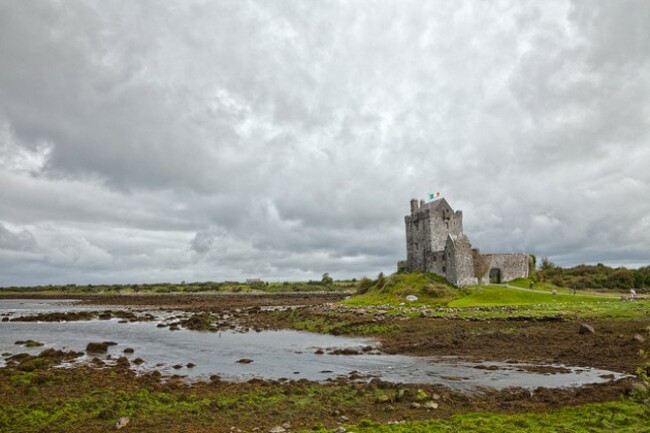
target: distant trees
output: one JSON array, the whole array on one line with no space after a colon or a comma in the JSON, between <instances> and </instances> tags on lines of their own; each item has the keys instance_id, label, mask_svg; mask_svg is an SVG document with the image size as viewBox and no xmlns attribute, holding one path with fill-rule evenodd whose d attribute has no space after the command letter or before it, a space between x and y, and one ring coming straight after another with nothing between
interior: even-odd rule
<instances>
[{"instance_id":1,"label":"distant trees","mask_svg":"<svg viewBox=\"0 0 650 433\"><path fill-rule=\"evenodd\" d=\"M543 257L540 266L540 270L545 271L551 270L557 268L557 266L546 257Z\"/></svg>"},{"instance_id":2,"label":"distant trees","mask_svg":"<svg viewBox=\"0 0 650 433\"><path fill-rule=\"evenodd\" d=\"M329 273L324 273L322 276L321 282L326 285L328 285L333 284L333 280Z\"/></svg>"},{"instance_id":3,"label":"distant trees","mask_svg":"<svg viewBox=\"0 0 650 433\"><path fill-rule=\"evenodd\" d=\"M569 268L563 268L556 265L546 258L543 258L537 273L538 280L549 282L561 286L579 289L585 289L589 288L600 289L608 289L625 290L633 288L638 289L650 288L650 266L643 267L638 269L628 269L624 267L613 268L600 263L596 265L580 265Z\"/></svg>"}]
</instances>

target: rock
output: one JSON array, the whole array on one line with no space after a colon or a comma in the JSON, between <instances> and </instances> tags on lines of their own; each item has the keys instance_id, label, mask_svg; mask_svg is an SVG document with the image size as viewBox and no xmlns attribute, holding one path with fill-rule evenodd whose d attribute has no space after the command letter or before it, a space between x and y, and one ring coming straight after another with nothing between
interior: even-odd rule
<instances>
[{"instance_id":1,"label":"rock","mask_svg":"<svg viewBox=\"0 0 650 433\"><path fill-rule=\"evenodd\" d=\"M418 389L416 393L416 395L415 399L418 401L423 401L428 399L429 397L427 393L423 390L422 389Z\"/></svg>"},{"instance_id":2,"label":"rock","mask_svg":"<svg viewBox=\"0 0 650 433\"><path fill-rule=\"evenodd\" d=\"M123 352L123 353L128 354L132 354L134 353L134 349L132 348L125 348Z\"/></svg>"},{"instance_id":3,"label":"rock","mask_svg":"<svg viewBox=\"0 0 650 433\"><path fill-rule=\"evenodd\" d=\"M643 343L645 340L645 339L642 335L637 333L633 336L633 340L639 343Z\"/></svg>"},{"instance_id":4,"label":"rock","mask_svg":"<svg viewBox=\"0 0 650 433\"><path fill-rule=\"evenodd\" d=\"M116 362L116 365L120 367L130 367L130 365L129 361L126 357L122 356L123 357L119 357Z\"/></svg>"},{"instance_id":5,"label":"rock","mask_svg":"<svg viewBox=\"0 0 650 433\"><path fill-rule=\"evenodd\" d=\"M106 353L108 350L108 344L104 342L91 342L89 343L88 343L86 348L86 352L93 353Z\"/></svg>"},{"instance_id":6,"label":"rock","mask_svg":"<svg viewBox=\"0 0 650 433\"><path fill-rule=\"evenodd\" d=\"M428 401L423 404L423 408L428 409L436 409L439 407L438 403L437 403L433 401Z\"/></svg>"},{"instance_id":7,"label":"rock","mask_svg":"<svg viewBox=\"0 0 650 433\"><path fill-rule=\"evenodd\" d=\"M412 402L414 403L411 403L410 407L414 409L418 409L421 408L421 404L416 402Z\"/></svg>"},{"instance_id":8,"label":"rock","mask_svg":"<svg viewBox=\"0 0 650 433\"><path fill-rule=\"evenodd\" d=\"M245 364L249 364L255 361L251 360L253 359L243 358L235 362L238 363Z\"/></svg>"},{"instance_id":9,"label":"rock","mask_svg":"<svg viewBox=\"0 0 650 433\"><path fill-rule=\"evenodd\" d=\"M115 425L115 429L121 429L129 424L130 420L131 419L127 416L122 416L116 421Z\"/></svg>"},{"instance_id":10,"label":"rock","mask_svg":"<svg viewBox=\"0 0 650 433\"><path fill-rule=\"evenodd\" d=\"M174 365L172 368L177 369L181 369L183 366L179 364Z\"/></svg>"},{"instance_id":11,"label":"rock","mask_svg":"<svg viewBox=\"0 0 650 433\"><path fill-rule=\"evenodd\" d=\"M376 402L379 403L387 403L391 400L389 396L384 394L383 394L376 396Z\"/></svg>"},{"instance_id":12,"label":"rock","mask_svg":"<svg viewBox=\"0 0 650 433\"><path fill-rule=\"evenodd\" d=\"M285 422L287 423L282 424L282 427L286 429L287 430L291 428L291 424L289 422Z\"/></svg>"},{"instance_id":13,"label":"rock","mask_svg":"<svg viewBox=\"0 0 650 433\"><path fill-rule=\"evenodd\" d=\"M189 368L194 368L196 365L194 363L190 362L186 364L186 367Z\"/></svg>"},{"instance_id":14,"label":"rock","mask_svg":"<svg viewBox=\"0 0 650 433\"><path fill-rule=\"evenodd\" d=\"M269 430L269 433L283 433L287 431L284 427L280 426L275 426Z\"/></svg>"},{"instance_id":15,"label":"rock","mask_svg":"<svg viewBox=\"0 0 650 433\"><path fill-rule=\"evenodd\" d=\"M435 394L435 392L432 396L432 399L435 400L440 400L441 396L439 394Z\"/></svg>"},{"instance_id":16,"label":"rock","mask_svg":"<svg viewBox=\"0 0 650 433\"><path fill-rule=\"evenodd\" d=\"M419 298L417 296L413 295L407 295L405 299L409 302L414 302L418 300Z\"/></svg>"},{"instance_id":17,"label":"rock","mask_svg":"<svg viewBox=\"0 0 650 433\"><path fill-rule=\"evenodd\" d=\"M579 332L581 334L595 334L595 330L591 325L585 324L584 323L580 325Z\"/></svg>"},{"instance_id":18,"label":"rock","mask_svg":"<svg viewBox=\"0 0 650 433\"><path fill-rule=\"evenodd\" d=\"M335 430L335 433L345 433L346 431L346 429L344 427L340 426Z\"/></svg>"},{"instance_id":19,"label":"rock","mask_svg":"<svg viewBox=\"0 0 650 433\"><path fill-rule=\"evenodd\" d=\"M139 365L143 364L144 362L144 360L143 359L138 357L139 358L134 359L133 362L134 364Z\"/></svg>"}]
</instances>

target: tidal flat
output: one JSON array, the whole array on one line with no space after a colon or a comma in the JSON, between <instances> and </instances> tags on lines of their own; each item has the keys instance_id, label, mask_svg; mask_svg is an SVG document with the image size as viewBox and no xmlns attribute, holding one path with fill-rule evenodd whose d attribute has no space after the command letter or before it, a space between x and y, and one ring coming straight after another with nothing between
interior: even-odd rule
<instances>
[{"instance_id":1,"label":"tidal flat","mask_svg":"<svg viewBox=\"0 0 650 433\"><path fill-rule=\"evenodd\" d=\"M449 431L472 417L474 412L489 412L483 418L511 422L508 416L540 416L578 405L578 412L596 403L625 415L625 422L633 426L647 414L626 397L633 393L635 368L639 365L638 351L645 345L631 337L648 331L646 318L593 320L596 333L589 335L578 334L578 320L567 318L561 320L478 318L470 320L415 313L415 309L347 306L334 303L331 295L281 296L149 296L82 297L76 300L5 300L0 311L0 341L4 364L0 371L1 400L0 425L3 431L106 431L122 417L129 417L128 431L268 431L278 426L290 431L346 428L351 431L395 431L417 422L422 431ZM88 342L111 342L104 353L87 352ZM17 341L35 341L44 346L16 345Z\"/></svg>"}]
</instances>

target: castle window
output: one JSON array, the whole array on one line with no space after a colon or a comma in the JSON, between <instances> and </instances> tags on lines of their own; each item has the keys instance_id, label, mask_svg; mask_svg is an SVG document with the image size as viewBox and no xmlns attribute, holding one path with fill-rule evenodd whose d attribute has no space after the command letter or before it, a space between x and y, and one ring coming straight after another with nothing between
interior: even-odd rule
<instances>
[{"instance_id":1,"label":"castle window","mask_svg":"<svg viewBox=\"0 0 650 433\"><path fill-rule=\"evenodd\" d=\"M449 229L449 220L447 220L445 221L446 225L446 228Z\"/></svg>"},{"instance_id":2,"label":"castle window","mask_svg":"<svg viewBox=\"0 0 650 433\"><path fill-rule=\"evenodd\" d=\"M446 268L444 265L442 268L442 272L445 273L446 273Z\"/></svg>"},{"instance_id":3,"label":"castle window","mask_svg":"<svg viewBox=\"0 0 650 433\"><path fill-rule=\"evenodd\" d=\"M437 257L435 256L433 256L433 262L436 262L437 261Z\"/></svg>"}]
</instances>

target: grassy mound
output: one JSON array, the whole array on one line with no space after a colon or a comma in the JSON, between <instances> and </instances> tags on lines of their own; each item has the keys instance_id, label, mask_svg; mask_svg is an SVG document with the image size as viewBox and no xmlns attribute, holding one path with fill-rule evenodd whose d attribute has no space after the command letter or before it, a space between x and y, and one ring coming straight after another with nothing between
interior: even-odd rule
<instances>
[{"instance_id":1,"label":"grassy mound","mask_svg":"<svg viewBox=\"0 0 650 433\"><path fill-rule=\"evenodd\" d=\"M432 273L396 273L389 276L379 275L375 281L365 278L360 281L357 288L357 294L342 303L349 305L368 305L387 304L396 305L402 303L406 303L413 306L418 305L444 304L463 295L463 291L447 282L444 278ZM408 295L417 296L417 301L410 302L405 299Z\"/></svg>"}]
</instances>

